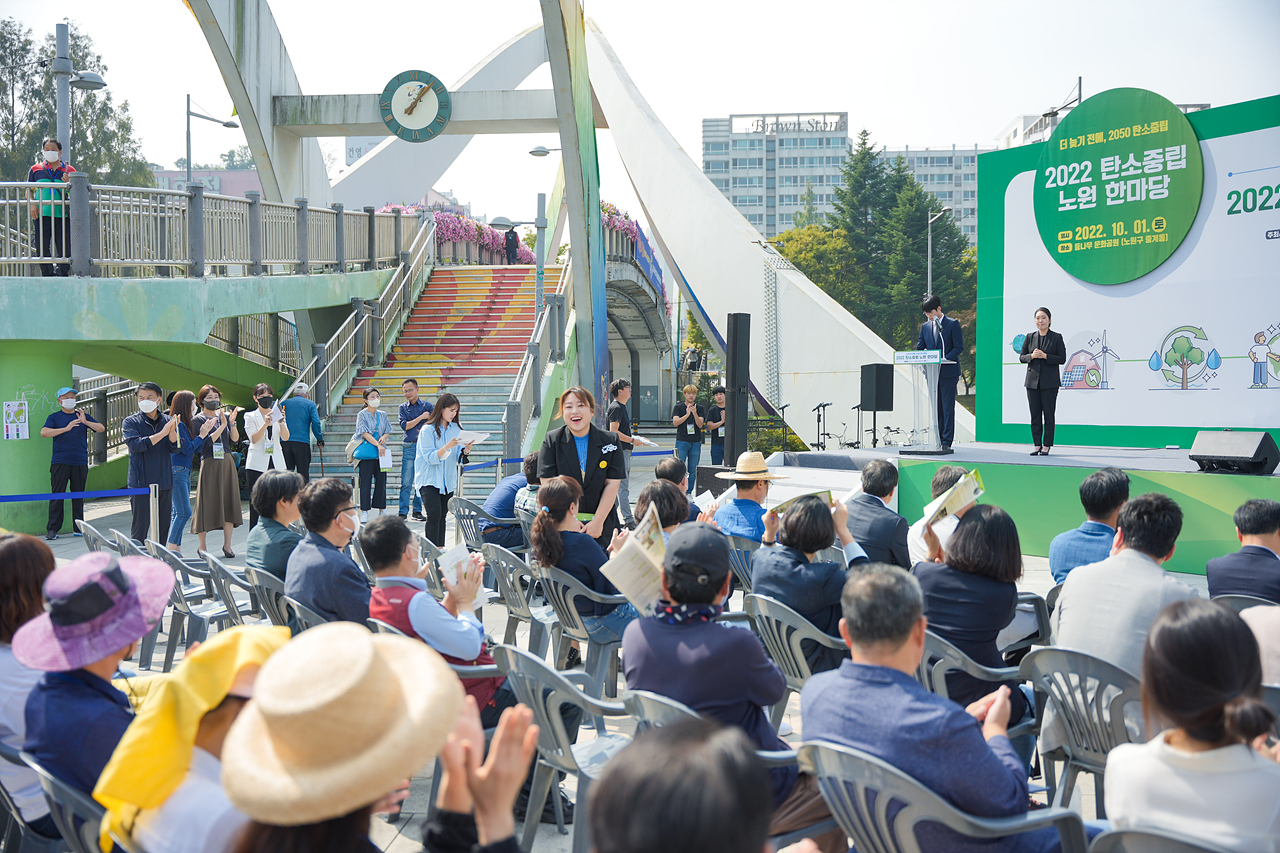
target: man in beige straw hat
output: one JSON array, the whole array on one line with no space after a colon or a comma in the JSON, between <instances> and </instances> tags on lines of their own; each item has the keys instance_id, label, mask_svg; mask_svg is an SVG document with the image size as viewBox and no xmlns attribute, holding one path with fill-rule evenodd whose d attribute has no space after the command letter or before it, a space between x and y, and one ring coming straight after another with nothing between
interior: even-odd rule
<instances>
[{"instance_id":1,"label":"man in beige straw hat","mask_svg":"<svg viewBox=\"0 0 1280 853\"><path fill-rule=\"evenodd\" d=\"M734 471L718 473L717 478L736 481L736 497L716 512L715 521L720 530L727 535L738 536L761 543L766 537L766 512L764 504L772 480L790 478L785 475L771 473L761 452L749 451L740 455ZM775 514L773 528L777 529Z\"/></svg>"}]
</instances>

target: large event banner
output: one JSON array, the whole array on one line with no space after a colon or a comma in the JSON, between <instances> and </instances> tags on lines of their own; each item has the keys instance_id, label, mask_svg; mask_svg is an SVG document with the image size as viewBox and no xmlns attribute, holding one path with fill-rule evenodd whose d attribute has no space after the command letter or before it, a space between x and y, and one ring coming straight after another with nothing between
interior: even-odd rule
<instances>
[{"instance_id":1,"label":"large event banner","mask_svg":"<svg viewBox=\"0 0 1280 853\"><path fill-rule=\"evenodd\" d=\"M1047 142L980 155L979 352L978 434L981 441L1029 441L1026 367L1018 360L1024 338L1034 330L1034 312L1043 306L1052 312L1052 328L1064 336L1067 354L1057 406L1058 444L1150 446L1189 445L1196 430L1210 428L1280 428L1280 96L1188 114L1154 92L1128 88L1108 90L1088 99L1064 118Z\"/></svg>"}]
</instances>

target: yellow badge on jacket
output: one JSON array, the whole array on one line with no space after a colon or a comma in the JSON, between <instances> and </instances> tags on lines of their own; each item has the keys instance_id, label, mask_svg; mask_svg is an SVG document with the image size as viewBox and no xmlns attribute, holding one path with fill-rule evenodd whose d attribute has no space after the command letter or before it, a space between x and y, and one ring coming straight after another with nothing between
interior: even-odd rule
<instances>
[{"instance_id":1,"label":"yellow badge on jacket","mask_svg":"<svg viewBox=\"0 0 1280 853\"><path fill-rule=\"evenodd\" d=\"M607 468L607 461L602 460L599 465L600 468L603 469Z\"/></svg>"}]
</instances>

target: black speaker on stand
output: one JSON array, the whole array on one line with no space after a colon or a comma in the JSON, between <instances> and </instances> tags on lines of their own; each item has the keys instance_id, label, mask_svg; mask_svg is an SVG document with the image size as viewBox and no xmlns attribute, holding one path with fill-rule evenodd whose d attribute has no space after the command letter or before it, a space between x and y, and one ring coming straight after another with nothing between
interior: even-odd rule
<instances>
[{"instance_id":1,"label":"black speaker on stand","mask_svg":"<svg viewBox=\"0 0 1280 853\"><path fill-rule=\"evenodd\" d=\"M1268 432L1239 432L1232 430L1198 432L1189 455L1191 460L1197 463L1201 472L1252 474L1265 476L1273 474L1280 463L1280 452L1275 441Z\"/></svg>"},{"instance_id":2,"label":"black speaker on stand","mask_svg":"<svg viewBox=\"0 0 1280 853\"><path fill-rule=\"evenodd\" d=\"M731 467L735 465L739 455L747 451L747 435L750 387L749 371L750 355L750 327L751 315L747 313L730 313L727 319L726 358L726 406L728 417L725 429L725 464Z\"/></svg>"},{"instance_id":3,"label":"black speaker on stand","mask_svg":"<svg viewBox=\"0 0 1280 853\"><path fill-rule=\"evenodd\" d=\"M873 417L872 440L872 448L876 447L878 442L876 414L881 411L891 412L893 408L893 365L885 363L862 364L861 371L861 408L863 412L870 411Z\"/></svg>"}]
</instances>

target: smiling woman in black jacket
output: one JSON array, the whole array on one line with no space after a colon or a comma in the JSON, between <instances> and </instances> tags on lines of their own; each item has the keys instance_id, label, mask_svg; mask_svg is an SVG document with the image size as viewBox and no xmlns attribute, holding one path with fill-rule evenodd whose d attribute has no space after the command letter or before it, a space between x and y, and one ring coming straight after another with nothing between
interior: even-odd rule
<instances>
[{"instance_id":1,"label":"smiling woman in black jacket","mask_svg":"<svg viewBox=\"0 0 1280 853\"><path fill-rule=\"evenodd\" d=\"M1030 456L1047 456L1054 441L1056 399L1061 383L1059 368L1066 360L1065 343L1061 334L1050 330L1051 316L1049 309L1040 306L1035 312L1036 331L1024 338L1019 361L1028 365L1025 380L1031 418L1031 432L1036 449Z\"/></svg>"},{"instance_id":2,"label":"smiling woman in black jacket","mask_svg":"<svg viewBox=\"0 0 1280 853\"><path fill-rule=\"evenodd\" d=\"M602 429L591 423L596 411L594 396L583 387L571 387L560 395L556 418L563 418L565 426L548 432L539 453L538 475L542 482L561 475L575 479L583 490L578 516L584 525L584 531L604 548L609 547L612 535L619 525L615 508L619 488L626 471L617 435Z\"/></svg>"}]
</instances>

